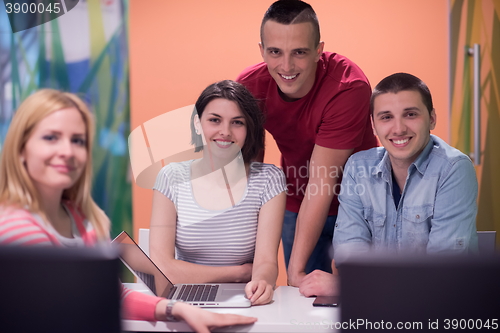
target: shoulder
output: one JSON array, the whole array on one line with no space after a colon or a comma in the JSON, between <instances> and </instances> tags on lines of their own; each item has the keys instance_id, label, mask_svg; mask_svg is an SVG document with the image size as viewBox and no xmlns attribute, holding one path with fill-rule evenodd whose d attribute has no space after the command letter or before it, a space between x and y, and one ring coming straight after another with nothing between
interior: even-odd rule
<instances>
[{"instance_id":1,"label":"shoulder","mask_svg":"<svg viewBox=\"0 0 500 333\"><path fill-rule=\"evenodd\" d=\"M263 62L256 64L248 67L241 72L236 79L236 81L244 84L247 82L255 80L259 78L270 76L270 75L267 69L267 65Z\"/></svg>"},{"instance_id":2,"label":"shoulder","mask_svg":"<svg viewBox=\"0 0 500 333\"><path fill-rule=\"evenodd\" d=\"M179 178L184 178L189 175L191 163L194 161L192 160L187 160L189 161L177 162L171 163L165 166L160 170L159 175L166 176L170 178L172 177Z\"/></svg>"},{"instance_id":3,"label":"shoulder","mask_svg":"<svg viewBox=\"0 0 500 333\"><path fill-rule=\"evenodd\" d=\"M351 164L358 165L363 164L378 165L383 158L386 152L385 148L381 147L377 147L357 152L351 155L348 160Z\"/></svg>"},{"instance_id":4,"label":"shoulder","mask_svg":"<svg viewBox=\"0 0 500 333\"><path fill-rule=\"evenodd\" d=\"M256 99L262 99L266 97L266 93L270 85L276 84L274 80L271 76L267 68L267 65L263 62L258 64L251 66L247 68L237 77L236 81L242 84L253 94Z\"/></svg>"},{"instance_id":5,"label":"shoulder","mask_svg":"<svg viewBox=\"0 0 500 333\"><path fill-rule=\"evenodd\" d=\"M2 207L0 213L0 244L23 245L52 245L52 243L48 237L40 217L26 210L7 207Z\"/></svg>"},{"instance_id":6,"label":"shoulder","mask_svg":"<svg viewBox=\"0 0 500 333\"><path fill-rule=\"evenodd\" d=\"M433 140L433 145L432 149L430 153L430 159L435 158L441 162L449 164L451 167L457 163L463 164L463 163L472 165L472 162L468 156L463 153L459 150L451 146L443 140L437 136L431 134L431 140Z\"/></svg>"},{"instance_id":7,"label":"shoulder","mask_svg":"<svg viewBox=\"0 0 500 333\"><path fill-rule=\"evenodd\" d=\"M0 207L0 223L7 223L10 221L18 221L35 222L35 217L32 213L27 210L13 207Z\"/></svg>"},{"instance_id":8,"label":"shoulder","mask_svg":"<svg viewBox=\"0 0 500 333\"><path fill-rule=\"evenodd\" d=\"M252 174L260 175L265 176L271 178L271 177L276 178L284 178L284 173L281 168L278 167L272 164L265 163L259 162L252 162L250 165L250 169Z\"/></svg>"},{"instance_id":9,"label":"shoulder","mask_svg":"<svg viewBox=\"0 0 500 333\"><path fill-rule=\"evenodd\" d=\"M332 81L336 82L346 88L351 87L355 87L366 88L371 91L370 83L360 67L348 58L337 53L324 52L320 58L319 65L322 66L325 72L325 78Z\"/></svg>"}]
</instances>

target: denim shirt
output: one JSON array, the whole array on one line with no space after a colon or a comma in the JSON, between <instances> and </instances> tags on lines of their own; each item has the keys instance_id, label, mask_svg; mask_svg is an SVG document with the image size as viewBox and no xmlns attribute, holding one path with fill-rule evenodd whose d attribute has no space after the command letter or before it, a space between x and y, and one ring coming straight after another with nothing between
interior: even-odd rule
<instances>
[{"instance_id":1,"label":"denim shirt","mask_svg":"<svg viewBox=\"0 0 500 333\"><path fill-rule=\"evenodd\" d=\"M460 253L477 252L477 240L476 223L478 186L474 167L468 157L432 134L428 143L416 160L410 165L404 188L397 209L393 198L391 165L389 156L384 147L375 148L352 155L346 163L341 187L339 212L334 233L334 257L337 264L353 254L368 251L381 251L419 253Z\"/></svg>"}]
</instances>

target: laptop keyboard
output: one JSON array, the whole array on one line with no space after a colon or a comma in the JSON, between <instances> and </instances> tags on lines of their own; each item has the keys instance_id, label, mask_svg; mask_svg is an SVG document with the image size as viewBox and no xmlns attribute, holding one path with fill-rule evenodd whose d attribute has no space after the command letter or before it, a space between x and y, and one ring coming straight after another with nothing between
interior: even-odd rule
<instances>
[{"instance_id":1,"label":"laptop keyboard","mask_svg":"<svg viewBox=\"0 0 500 333\"><path fill-rule=\"evenodd\" d=\"M178 288L174 286L170 293L169 298L179 300L190 302L210 301L214 301L219 287L219 285L182 285L179 293L177 296L172 298L172 296Z\"/></svg>"}]
</instances>

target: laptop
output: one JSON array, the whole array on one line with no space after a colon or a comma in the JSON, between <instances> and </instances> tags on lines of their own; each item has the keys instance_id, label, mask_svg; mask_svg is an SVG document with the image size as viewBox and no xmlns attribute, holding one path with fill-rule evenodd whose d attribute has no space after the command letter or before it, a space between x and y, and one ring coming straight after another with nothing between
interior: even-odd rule
<instances>
[{"instance_id":1,"label":"laptop","mask_svg":"<svg viewBox=\"0 0 500 333\"><path fill-rule=\"evenodd\" d=\"M111 242L119 246L121 253L120 258L126 267L135 275L137 279L145 284L154 295L168 299L181 300L190 304L201 307L251 307L251 301L246 298L244 289L246 285L245 283L224 283L202 284L173 284L125 231L123 231Z\"/></svg>"},{"instance_id":2,"label":"laptop","mask_svg":"<svg viewBox=\"0 0 500 333\"><path fill-rule=\"evenodd\" d=\"M486 330L498 327L500 319L500 257L496 256L406 256L392 256L387 254L383 257L367 255L363 258L356 258L339 265L341 307L341 322L355 323L349 327L367 332L396 329L400 328L417 332L436 332L450 330Z\"/></svg>"},{"instance_id":3,"label":"laptop","mask_svg":"<svg viewBox=\"0 0 500 333\"><path fill-rule=\"evenodd\" d=\"M5 333L39 333L43 332L58 333L121 333L120 314L119 259L117 250L112 248L80 248L0 246L0 332Z\"/></svg>"}]
</instances>

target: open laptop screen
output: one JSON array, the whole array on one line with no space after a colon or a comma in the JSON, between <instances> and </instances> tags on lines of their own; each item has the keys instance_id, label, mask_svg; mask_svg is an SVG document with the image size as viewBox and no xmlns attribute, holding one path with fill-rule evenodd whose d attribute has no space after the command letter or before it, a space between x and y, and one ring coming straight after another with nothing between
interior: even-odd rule
<instances>
[{"instance_id":1,"label":"open laptop screen","mask_svg":"<svg viewBox=\"0 0 500 333\"><path fill-rule=\"evenodd\" d=\"M173 286L171 282L142 250L137 244L126 232L122 232L113 240L113 244L118 245L121 252L121 258L124 263L130 270L134 272L137 277L157 296L163 297L167 298Z\"/></svg>"}]
</instances>

